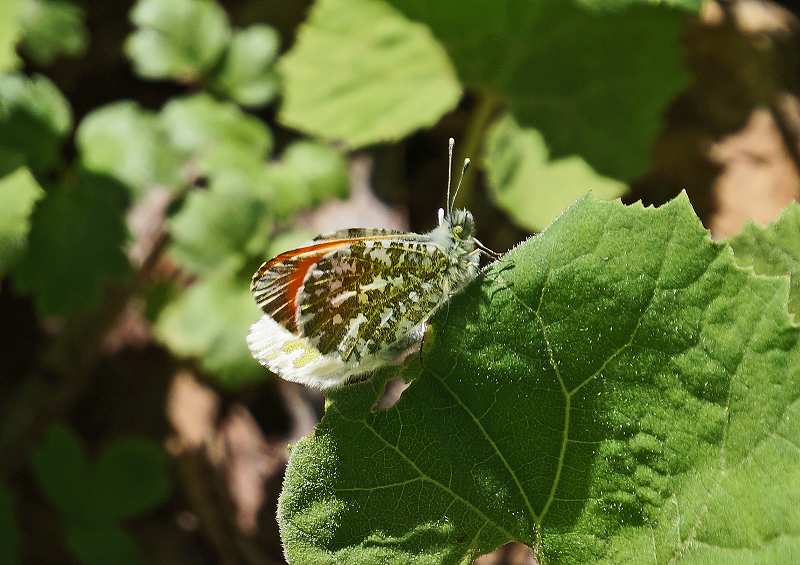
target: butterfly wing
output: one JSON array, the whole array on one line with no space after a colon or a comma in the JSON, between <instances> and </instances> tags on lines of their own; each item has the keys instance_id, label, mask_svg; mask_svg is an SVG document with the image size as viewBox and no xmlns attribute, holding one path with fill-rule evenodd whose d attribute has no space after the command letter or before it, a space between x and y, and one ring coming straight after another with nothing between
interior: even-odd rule
<instances>
[{"instance_id":1,"label":"butterfly wing","mask_svg":"<svg viewBox=\"0 0 800 565\"><path fill-rule=\"evenodd\" d=\"M370 237L407 238L423 237L416 234L383 228L349 228L319 235L313 239L316 241L349 240Z\"/></svg>"},{"instance_id":2,"label":"butterfly wing","mask_svg":"<svg viewBox=\"0 0 800 565\"><path fill-rule=\"evenodd\" d=\"M414 234L371 232L347 230L349 238L327 239L280 255L263 265L255 274L251 287L257 302L266 315L253 326L248 341L255 357L284 378L324 388L343 382L351 375L368 371L387 362L393 347L418 330L448 295L446 281L448 258L444 249L426 236Z\"/></svg>"}]
</instances>

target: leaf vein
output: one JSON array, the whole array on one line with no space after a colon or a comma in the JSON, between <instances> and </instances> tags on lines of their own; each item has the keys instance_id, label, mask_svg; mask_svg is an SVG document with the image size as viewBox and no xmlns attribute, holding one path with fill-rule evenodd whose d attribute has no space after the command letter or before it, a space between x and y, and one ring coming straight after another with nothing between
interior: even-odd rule
<instances>
[{"instance_id":1,"label":"leaf vein","mask_svg":"<svg viewBox=\"0 0 800 565\"><path fill-rule=\"evenodd\" d=\"M399 456L417 472L421 479L429 482L466 506L482 519L494 527L511 541L518 538L512 533L489 517L479 508L471 502L457 493L453 490L434 478L425 473L412 459L401 450L395 447L387 440L372 426L364 419L355 419L348 418L334 406L330 408L337 411L342 419L355 423L361 424L390 449L394 450Z\"/></svg>"},{"instance_id":2,"label":"leaf vein","mask_svg":"<svg viewBox=\"0 0 800 565\"><path fill-rule=\"evenodd\" d=\"M514 482L522 497L531 518L535 523L539 523L539 518L532 505L517 475L512 467L499 448L497 444L488 432L479 419L453 390L449 387L444 379L435 371L429 368L430 372L443 387L473 421L492 448L496 453L510 474Z\"/></svg>"}]
</instances>

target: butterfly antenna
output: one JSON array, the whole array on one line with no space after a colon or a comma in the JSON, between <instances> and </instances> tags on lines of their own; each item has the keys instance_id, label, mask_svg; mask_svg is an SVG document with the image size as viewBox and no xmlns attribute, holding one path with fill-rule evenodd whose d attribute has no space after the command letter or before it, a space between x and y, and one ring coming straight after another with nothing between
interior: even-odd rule
<instances>
[{"instance_id":1,"label":"butterfly antenna","mask_svg":"<svg viewBox=\"0 0 800 565\"><path fill-rule=\"evenodd\" d=\"M452 209L459 190L461 187L464 175L468 169L470 165L471 160L467 157L464 161L457 186L454 194L452 199L449 204L450 208L450 212L452 212Z\"/></svg>"},{"instance_id":2,"label":"butterfly antenna","mask_svg":"<svg viewBox=\"0 0 800 565\"><path fill-rule=\"evenodd\" d=\"M453 151L455 142L454 138L450 137L449 140L449 147L448 154L449 154L448 165L447 195L446 200L445 207L447 211L447 216L449 217L451 212L450 199L452 169Z\"/></svg>"}]
</instances>

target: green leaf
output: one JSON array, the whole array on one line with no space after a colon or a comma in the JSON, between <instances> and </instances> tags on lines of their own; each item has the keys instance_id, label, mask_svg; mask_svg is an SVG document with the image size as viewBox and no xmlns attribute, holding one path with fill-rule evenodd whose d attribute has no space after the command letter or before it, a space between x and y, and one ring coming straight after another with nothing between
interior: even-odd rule
<instances>
[{"instance_id":1,"label":"green leaf","mask_svg":"<svg viewBox=\"0 0 800 565\"><path fill-rule=\"evenodd\" d=\"M133 517L159 506L167 497L170 491L170 484L166 456L160 446L153 441L141 438L131 437L117 439L104 450L95 464L92 487L92 495L100 516L110 521Z\"/></svg>"},{"instance_id":2,"label":"green leaf","mask_svg":"<svg viewBox=\"0 0 800 565\"><path fill-rule=\"evenodd\" d=\"M627 180L643 172L648 164L651 145L661 126L661 117L668 103L685 87L689 79L682 63L680 34L687 11L649 0L602 1L542 0L531 2L516 0L484 0L472 2L412 0L389 0L408 17L428 25L447 50L466 85L480 91L489 91L510 102L511 110L522 126L539 129L554 159L577 154L600 174ZM326 67L325 73L337 74Z\"/></svg>"},{"instance_id":3,"label":"green leaf","mask_svg":"<svg viewBox=\"0 0 800 565\"><path fill-rule=\"evenodd\" d=\"M234 100L243 106L256 107L265 105L275 97L278 91L279 84L277 72L274 67L279 45L279 34L272 28L266 25L253 25L234 34L220 68L210 79L210 87L215 91Z\"/></svg>"},{"instance_id":4,"label":"green leaf","mask_svg":"<svg viewBox=\"0 0 800 565\"><path fill-rule=\"evenodd\" d=\"M269 243L265 257L268 258L274 257L281 253L291 250L306 244L311 241L317 234L309 230L300 228L275 234Z\"/></svg>"},{"instance_id":5,"label":"green leaf","mask_svg":"<svg viewBox=\"0 0 800 565\"><path fill-rule=\"evenodd\" d=\"M505 256L436 316L421 356L402 372L414 382L388 411L371 410L387 376L331 393L325 416L314 432L293 448L279 505L279 522L288 560L295 562L400 563L464 563L512 539L534 546L542 563L794 562L800 550L800 337L787 312L787 280L760 276L736 266L729 246L712 242L683 196L658 209L585 199L571 208L546 230Z\"/></svg>"},{"instance_id":6,"label":"green leaf","mask_svg":"<svg viewBox=\"0 0 800 565\"><path fill-rule=\"evenodd\" d=\"M491 196L496 204L502 209L520 226L532 231L540 231L552 222L560 213L577 199L590 192L599 199L614 199L625 193L627 187L618 181L599 175L578 155L551 160L545 140L538 131L528 128L520 128L512 116L507 115L496 122L491 128L487 137L485 160Z\"/></svg>"},{"instance_id":7,"label":"green leaf","mask_svg":"<svg viewBox=\"0 0 800 565\"><path fill-rule=\"evenodd\" d=\"M346 160L339 151L320 143L305 141L292 143L285 151L280 161L274 162L269 165L261 182L270 187L272 193L271 210L276 217L282 219L289 218L300 212L331 198L345 196L349 190L349 177Z\"/></svg>"},{"instance_id":8,"label":"green leaf","mask_svg":"<svg viewBox=\"0 0 800 565\"><path fill-rule=\"evenodd\" d=\"M20 563L18 553L19 535L14 514L14 503L12 494L8 488L0 483L0 562L9 565L17 565Z\"/></svg>"},{"instance_id":9,"label":"green leaf","mask_svg":"<svg viewBox=\"0 0 800 565\"><path fill-rule=\"evenodd\" d=\"M91 112L81 121L76 133L76 142L81 155L81 162L85 168L94 172L111 176L127 186L134 197L139 197L148 189L154 186L177 186L180 181L180 168L182 159L177 150L171 145L158 117L132 101L123 101L104 106Z\"/></svg>"},{"instance_id":10,"label":"green leaf","mask_svg":"<svg viewBox=\"0 0 800 565\"><path fill-rule=\"evenodd\" d=\"M129 264L123 249L128 235L124 217L127 201L124 187L109 178L82 171L75 182L51 189L34 212L33 223L28 242L29 251L21 260L14 271L14 282L19 289L32 294L37 308L42 315L66 315L98 304L107 285L122 278L130 272Z\"/></svg>"},{"instance_id":11,"label":"green leaf","mask_svg":"<svg viewBox=\"0 0 800 565\"><path fill-rule=\"evenodd\" d=\"M112 563L116 565L137 565L145 562L142 557L134 539L126 532L118 526L111 524L80 524L76 525L68 525L66 532L68 547L83 565L106 565Z\"/></svg>"},{"instance_id":12,"label":"green leaf","mask_svg":"<svg viewBox=\"0 0 800 565\"><path fill-rule=\"evenodd\" d=\"M171 254L181 266L194 273L201 274L221 269L236 270L244 266L247 260L264 251L271 222L268 212L268 195L264 191L264 187L252 184L248 175L227 174L214 179L208 190L191 192L180 211L170 220L169 229L172 236Z\"/></svg>"},{"instance_id":13,"label":"green leaf","mask_svg":"<svg viewBox=\"0 0 800 565\"><path fill-rule=\"evenodd\" d=\"M272 136L263 121L242 112L235 104L217 101L204 93L193 96L171 100L162 110L161 118L171 141L179 150L198 159L204 172L208 174L215 172L207 163L212 163L222 155L225 161L248 160L264 160L272 149Z\"/></svg>"},{"instance_id":14,"label":"green leaf","mask_svg":"<svg viewBox=\"0 0 800 565\"><path fill-rule=\"evenodd\" d=\"M760 227L752 223L747 224L739 234L729 240L738 263L743 266L751 266L756 273L775 276L788 275L790 279L789 311L796 315L800 310L800 281L797 276L800 269L800 205L794 202L786 208L775 222L765 228Z\"/></svg>"},{"instance_id":15,"label":"green leaf","mask_svg":"<svg viewBox=\"0 0 800 565\"><path fill-rule=\"evenodd\" d=\"M115 522L121 519L135 516L162 503L170 491L166 456L158 445L150 440L134 437L118 438L105 449L95 463L88 462L78 436L70 429L60 426L52 426L35 450L32 460L34 474L44 495L56 506L63 518L68 547L84 565L98 565L110 563L129 564L142 563L140 553L133 538L120 528Z\"/></svg>"},{"instance_id":16,"label":"green leaf","mask_svg":"<svg viewBox=\"0 0 800 565\"><path fill-rule=\"evenodd\" d=\"M0 177L0 277L6 273L23 254L27 244L27 238L30 228L30 219L36 202L44 196L44 192L27 168L21 167L15 171Z\"/></svg>"},{"instance_id":17,"label":"green leaf","mask_svg":"<svg viewBox=\"0 0 800 565\"><path fill-rule=\"evenodd\" d=\"M85 52L88 42L88 32L84 25L82 9L69 0L25 0L21 14L22 36L22 50L39 65L49 65L60 55L71 57L81 56Z\"/></svg>"},{"instance_id":18,"label":"green leaf","mask_svg":"<svg viewBox=\"0 0 800 565\"><path fill-rule=\"evenodd\" d=\"M19 61L15 52L16 44L21 33L21 28L19 20L19 15L22 9L24 0L4 0L0 5L0 73L15 69Z\"/></svg>"},{"instance_id":19,"label":"green leaf","mask_svg":"<svg viewBox=\"0 0 800 565\"><path fill-rule=\"evenodd\" d=\"M50 428L33 453L32 462L33 471L40 488L53 505L68 519L80 521L87 512L92 512L87 490L89 480L90 466L78 436L70 429L58 425Z\"/></svg>"},{"instance_id":20,"label":"green leaf","mask_svg":"<svg viewBox=\"0 0 800 565\"><path fill-rule=\"evenodd\" d=\"M126 41L125 48L127 55L133 62L136 73L147 79L163 79L171 78L189 82L198 80L214 66L222 55L231 35L228 20L223 9L214 0L139 0L131 12L131 21L138 28Z\"/></svg>"},{"instance_id":21,"label":"green leaf","mask_svg":"<svg viewBox=\"0 0 800 565\"><path fill-rule=\"evenodd\" d=\"M282 155L282 162L288 167L294 170L305 185L314 203L318 203L328 198L335 197L341 198L347 196L349 189L349 177L346 162L341 153L330 146L310 141L298 141L289 146Z\"/></svg>"},{"instance_id":22,"label":"green leaf","mask_svg":"<svg viewBox=\"0 0 800 565\"><path fill-rule=\"evenodd\" d=\"M461 89L447 56L425 27L410 22L385 2L378 0L318 0L312 9L308 21L300 28L294 48L280 60L284 90L280 118L285 124L326 139L345 141L351 148L399 139L416 129L433 125L445 113L455 107L461 94Z\"/></svg>"},{"instance_id":23,"label":"green leaf","mask_svg":"<svg viewBox=\"0 0 800 565\"><path fill-rule=\"evenodd\" d=\"M31 78L17 74L0 75L0 131L4 132L0 139L0 149L17 152L24 155L29 167L35 171L44 170L54 165L58 160L62 139L70 131L72 118L69 104L57 88L46 77L38 75Z\"/></svg>"},{"instance_id":24,"label":"green leaf","mask_svg":"<svg viewBox=\"0 0 800 565\"><path fill-rule=\"evenodd\" d=\"M233 386L264 379L268 374L252 358L246 344L246 336L249 328L261 315L249 291L249 278L234 276L225 270L199 280L163 309L155 326L156 335L177 355L197 358L204 369L222 384Z\"/></svg>"}]
</instances>

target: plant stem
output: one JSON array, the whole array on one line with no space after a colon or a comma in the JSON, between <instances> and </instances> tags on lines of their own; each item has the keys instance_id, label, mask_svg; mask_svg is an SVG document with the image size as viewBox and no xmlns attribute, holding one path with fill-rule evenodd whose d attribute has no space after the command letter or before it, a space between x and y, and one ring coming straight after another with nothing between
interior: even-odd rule
<instances>
[{"instance_id":1,"label":"plant stem","mask_svg":"<svg viewBox=\"0 0 800 565\"><path fill-rule=\"evenodd\" d=\"M502 106L502 100L490 94L482 93L475 109L470 117L466 132L466 140L457 151L458 158L457 163L462 163L465 158L469 157L474 161L473 166L480 164L480 151L487 127L497 112ZM474 202L473 190L476 175L474 171L465 175L457 199L467 207Z\"/></svg>"}]
</instances>

